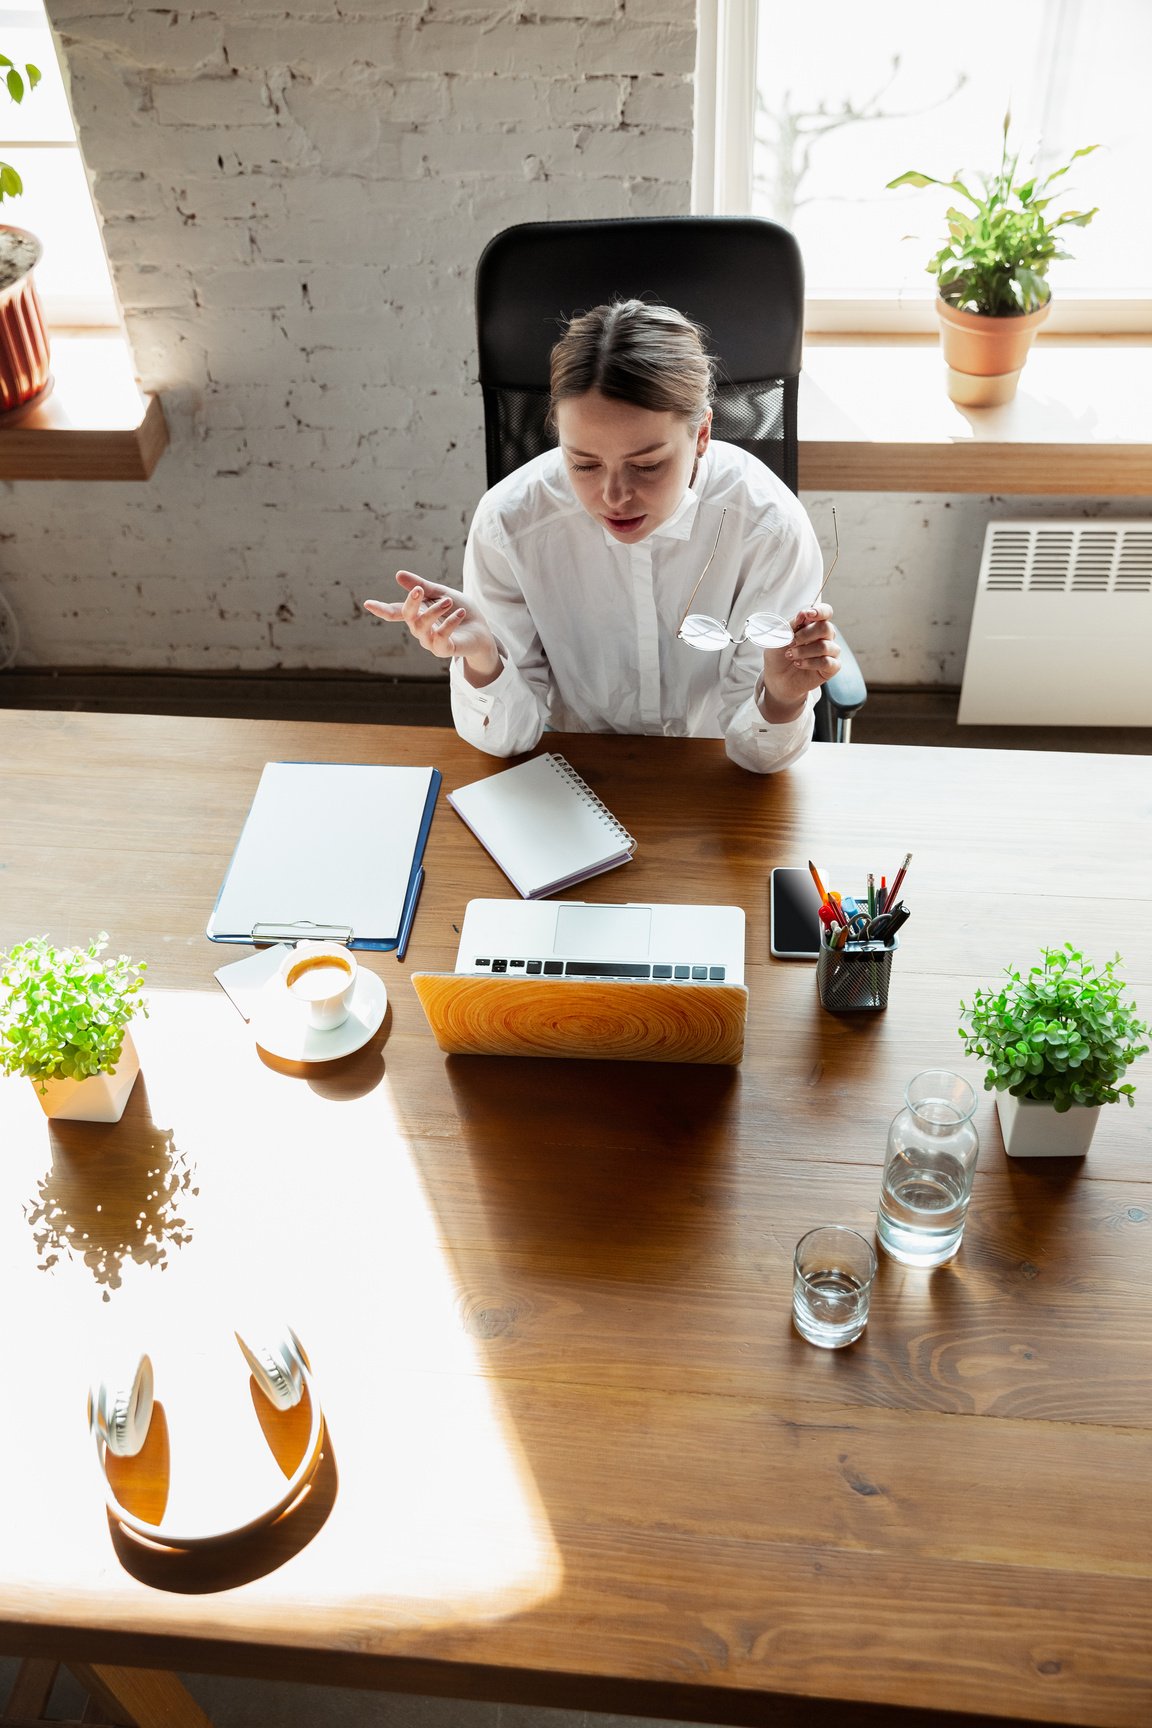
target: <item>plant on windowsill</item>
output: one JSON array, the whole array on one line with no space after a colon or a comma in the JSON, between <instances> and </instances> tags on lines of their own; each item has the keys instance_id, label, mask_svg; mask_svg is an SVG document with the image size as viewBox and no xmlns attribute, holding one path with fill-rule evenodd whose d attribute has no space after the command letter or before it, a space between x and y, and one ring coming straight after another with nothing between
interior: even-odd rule
<instances>
[{"instance_id":1,"label":"plant on windowsill","mask_svg":"<svg viewBox=\"0 0 1152 1728\"><path fill-rule=\"evenodd\" d=\"M103 931L85 947L56 947L45 937L30 938L0 955L0 1072L32 1079L46 1116L113 1123L121 1118L140 1066L128 1024L135 1016L149 1013L142 994L145 962L134 962L125 956L102 958L108 939Z\"/></svg>"},{"instance_id":2,"label":"plant on windowsill","mask_svg":"<svg viewBox=\"0 0 1152 1728\"><path fill-rule=\"evenodd\" d=\"M888 188L942 186L959 194L972 207L970 212L951 205L947 211L948 239L926 266L938 284L938 310L950 398L963 406L993 406L1012 399L1035 332L1049 314L1052 291L1046 279L1050 263L1072 256L1062 249L1061 228L1087 226L1099 208L1048 215L1053 185L1067 173L1074 162L1099 147L1091 144L1075 151L1066 163L1044 175L1034 171L1018 172L1020 152L1009 155L1008 137L1011 115L1005 115L1000 165L992 175L980 175L982 191L974 191L958 176L942 181L918 171L906 171L887 184Z\"/></svg>"},{"instance_id":3,"label":"plant on windowsill","mask_svg":"<svg viewBox=\"0 0 1152 1728\"><path fill-rule=\"evenodd\" d=\"M47 394L50 387L49 346L43 314L33 280L33 270L43 251L39 239L22 228L0 225L0 415L25 407ZM19 105L41 80L38 67L27 62L22 71L6 56L0 53L0 72L10 99ZM11 164L0 161L0 203L23 192L22 178Z\"/></svg>"},{"instance_id":4,"label":"plant on windowsill","mask_svg":"<svg viewBox=\"0 0 1152 1728\"><path fill-rule=\"evenodd\" d=\"M1117 971L1119 954L1099 969L1070 942L1058 949L1042 949L1043 963L1023 975L1016 968L1006 968L1007 985L975 990L971 1005L960 1002L965 1023L958 1029L967 1054L986 1059L985 1089L997 1091L996 1105L1009 1156L1078 1156L1086 1153L1103 1104L1126 1100L1133 1105L1134 1085L1123 1080L1127 1068L1147 1050L1148 1025L1141 1020Z\"/></svg>"}]
</instances>

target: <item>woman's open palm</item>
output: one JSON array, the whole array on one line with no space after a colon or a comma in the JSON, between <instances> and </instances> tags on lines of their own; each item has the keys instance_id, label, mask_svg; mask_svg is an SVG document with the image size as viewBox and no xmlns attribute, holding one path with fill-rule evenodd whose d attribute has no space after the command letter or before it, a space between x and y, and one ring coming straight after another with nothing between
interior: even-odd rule
<instances>
[{"instance_id":1,"label":"woman's open palm","mask_svg":"<svg viewBox=\"0 0 1152 1728\"><path fill-rule=\"evenodd\" d=\"M437 583L425 581L412 572L398 571L395 580L407 591L403 602L367 600L363 603L366 610L385 621L406 623L411 633L426 650L440 658L463 657L474 665L499 664L498 650L493 635L481 612L468 602L461 591Z\"/></svg>"}]
</instances>

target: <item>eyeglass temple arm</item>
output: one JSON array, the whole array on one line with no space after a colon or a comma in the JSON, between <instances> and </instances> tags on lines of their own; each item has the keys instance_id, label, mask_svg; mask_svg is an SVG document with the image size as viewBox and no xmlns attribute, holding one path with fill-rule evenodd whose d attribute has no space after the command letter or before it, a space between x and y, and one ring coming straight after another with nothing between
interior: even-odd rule
<instances>
[{"instance_id":1,"label":"eyeglass temple arm","mask_svg":"<svg viewBox=\"0 0 1152 1728\"><path fill-rule=\"evenodd\" d=\"M693 602L715 557L724 523L726 512L726 507L722 512L715 540L710 555L686 604L679 629L683 627L684 621L690 613Z\"/></svg>"},{"instance_id":2,"label":"eyeglass temple arm","mask_svg":"<svg viewBox=\"0 0 1152 1728\"><path fill-rule=\"evenodd\" d=\"M835 507L833 506L831 511L834 534L834 556L825 574L817 594L808 609L816 604L827 585L838 560L839 552L838 528Z\"/></svg>"}]
</instances>

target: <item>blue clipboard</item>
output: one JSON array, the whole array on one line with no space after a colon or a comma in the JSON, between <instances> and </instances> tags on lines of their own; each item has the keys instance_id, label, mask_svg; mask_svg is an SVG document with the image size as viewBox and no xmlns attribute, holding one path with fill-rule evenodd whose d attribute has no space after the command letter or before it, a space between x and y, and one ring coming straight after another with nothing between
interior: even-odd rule
<instances>
[{"instance_id":1,"label":"blue clipboard","mask_svg":"<svg viewBox=\"0 0 1152 1728\"><path fill-rule=\"evenodd\" d=\"M344 942L353 949L395 950L410 927L423 876L422 860L441 782L436 768L313 762L267 762L205 931L211 941L251 945L308 939Z\"/></svg>"}]
</instances>

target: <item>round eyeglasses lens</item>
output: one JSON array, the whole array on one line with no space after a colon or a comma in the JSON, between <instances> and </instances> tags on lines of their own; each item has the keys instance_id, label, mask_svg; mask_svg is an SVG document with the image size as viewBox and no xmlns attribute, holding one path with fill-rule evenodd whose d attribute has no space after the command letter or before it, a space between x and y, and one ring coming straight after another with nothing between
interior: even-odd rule
<instances>
[{"instance_id":1,"label":"round eyeglasses lens","mask_svg":"<svg viewBox=\"0 0 1152 1728\"><path fill-rule=\"evenodd\" d=\"M788 646L793 640L794 632L791 624L782 616L764 613L750 615L745 628L745 638L761 649L768 649Z\"/></svg>"},{"instance_id":2,"label":"round eyeglasses lens","mask_svg":"<svg viewBox=\"0 0 1152 1728\"><path fill-rule=\"evenodd\" d=\"M701 651L718 651L729 645L732 639L725 625L719 620L704 614L689 614L683 621L679 634L681 640Z\"/></svg>"}]
</instances>

